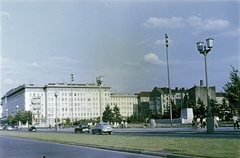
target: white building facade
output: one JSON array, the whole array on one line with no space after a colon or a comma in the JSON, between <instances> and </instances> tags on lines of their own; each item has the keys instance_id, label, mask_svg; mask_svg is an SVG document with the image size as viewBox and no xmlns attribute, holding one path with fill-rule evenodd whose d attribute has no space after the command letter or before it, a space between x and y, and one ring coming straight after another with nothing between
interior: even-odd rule
<instances>
[{"instance_id":1,"label":"white building facade","mask_svg":"<svg viewBox=\"0 0 240 158\"><path fill-rule=\"evenodd\" d=\"M5 118L9 115L15 115L18 110L23 111L32 111L33 115L33 123L42 126L55 125L55 119L58 118L60 122L64 122L68 118L74 121L84 119L97 119L100 115L100 100L99 96L100 89L97 84L78 84L56 83L49 83L48 85L42 86L37 86L33 84L25 84L11 90L5 94L2 98L2 114ZM131 116L134 111L133 105L137 104L137 96L133 95L110 95L110 86L101 86L101 112L105 111L105 106L109 104L110 106L115 104L119 107L121 115L125 117ZM59 92L56 97L55 92Z\"/></svg>"},{"instance_id":2,"label":"white building facade","mask_svg":"<svg viewBox=\"0 0 240 158\"><path fill-rule=\"evenodd\" d=\"M138 108L137 95L124 94L120 93L113 93L115 94L111 94L110 99L110 107L114 107L116 104L119 109L120 109L120 113L124 118L129 117L135 113L137 113Z\"/></svg>"}]
</instances>

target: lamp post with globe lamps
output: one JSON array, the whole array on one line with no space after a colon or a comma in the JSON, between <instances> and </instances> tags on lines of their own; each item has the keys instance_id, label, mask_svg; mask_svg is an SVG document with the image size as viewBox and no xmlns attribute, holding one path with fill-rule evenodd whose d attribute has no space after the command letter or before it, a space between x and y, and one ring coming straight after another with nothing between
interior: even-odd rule
<instances>
[{"instance_id":1,"label":"lamp post with globe lamps","mask_svg":"<svg viewBox=\"0 0 240 158\"><path fill-rule=\"evenodd\" d=\"M102 114L101 109L102 111L101 106L101 85L103 81L103 76L100 76L96 78L96 81L99 87L99 97L100 111L100 122L102 122Z\"/></svg>"},{"instance_id":2,"label":"lamp post with globe lamps","mask_svg":"<svg viewBox=\"0 0 240 158\"><path fill-rule=\"evenodd\" d=\"M54 94L56 99L56 125L55 130L58 131L59 131L58 125L58 121L57 110L57 102L58 92L57 90Z\"/></svg>"},{"instance_id":3,"label":"lamp post with globe lamps","mask_svg":"<svg viewBox=\"0 0 240 158\"><path fill-rule=\"evenodd\" d=\"M210 52L212 47L213 47L213 38L210 38L206 39L206 41L208 49L205 47L203 42L197 42L196 45L197 43L197 48L199 52L199 53L204 55L205 67L206 84L207 98L207 132L210 133L214 131L214 126L213 117L211 112L210 99L209 91L208 80L207 61L206 57L209 52Z\"/></svg>"}]
</instances>

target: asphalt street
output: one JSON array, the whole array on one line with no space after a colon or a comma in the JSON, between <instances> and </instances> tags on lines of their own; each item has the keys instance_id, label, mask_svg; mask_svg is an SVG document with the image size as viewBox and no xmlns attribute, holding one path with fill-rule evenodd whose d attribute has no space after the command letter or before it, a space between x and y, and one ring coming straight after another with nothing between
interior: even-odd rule
<instances>
[{"instance_id":1,"label":"asphalt street","mask_svg":"<svg viewBox=\"0 0 240 158\"><path fill-rule=\"evenodd\" d=\"M235 129L232 127L223 127L215 128L213 133L207 133L207 132L206 128L199 129L197 130L193 129L190 127L162 127L160 128L114 128L113 130L113 134L115 135L134 136L146 136L150 137L153 136L157 136L166 137L164 136L173 137L190 137L209 138L227 138L231 139L232 138L236 139L240 139L240 129ZM74 133L74 128L67 128L59 129L59 131L55 131L54 127L51 129L39 129L36 131L41 132L54 132L70 134ZM28 131L23 129L22 131Z\"/></svg>"},{"instance_id":2,"label":"asphalt street","mask_svg":"<svg viewBox=\"0 0 240 158\"><path fill-rule=\"evenodd\" d=\"M0 157L3 158L113 158L111 157L118 158L152 158L157 157L159 156L154 156L142 154L132 153L134 152L122 152L118 151L87 147L71 145L55 143L50 142L46 142L31 140L1 136L0 137Z\"/></svg>"},{"instance_id":3,"label":"asphalt street","mask_svg":"<svg viewBox=\"0 0 240 158\"><path fill-rule=\"evenodd\" d=\"M236 139L240 139L240 129L235 129L232 127L223 127L215 128L213 133L207 133L207 130L205 128L196 130L189 127L163 127L159 128L113 128L113 135L134 136L144 136L148 137L155 136L166 137L164 136L171 137L188 137L211 138L219 138ZM36 154L39 156L37 157L48 154L50 155L47 157L59 157L59 153L63 157L69 157L67 156L72 149L69 149L69 151L65 151L59 147L53 147L48 144L43 144L41 143L50 143L48 142L41 142L37 143L36 142L27 143L27 145L23 146L20 140L19 144L14 141L5 140L5 138L1 137L1 145L1 150L0 157L13 157L12 155L18 152L21 156L30 157L31 154ZM79 155L86 157L113 157L109 155L114 154L114 157L140 157L139 153L142 154L141 156L146 157L152 157L148 155L156 155L162 157L168 157L163 153L144 153L133 151L125 151L126 153L133 154L132 156L126 155L120 155L125 152L120 152L116 149L107 149L107 151L112 151L107 155L104 155L105 151L103 152L103 156L100 151L95 148L89 148L94 151L89 151L84 154L77 152L80 151L86 151L85 146L84 149L80 149L81 147L76 147L72 145L68 145L68 147L75 148L80 148L73 151L76 152L72 155L70 157L79 157ZM50 129L44 128L38 128L36 132L50 132L57 133L74 134L74 128L66 128L60 129L56 132L54 128ZM33 152L37 149L43 149L43 151L39 153L40 152ZM23 132L28 132L28 129L17 130ZM87 155L90 153L94 153L96 152L100 154L92 155ZM41 144L38 148L36 144L40 143ZM175 157L183 157L176 155L172 155ZM116 150L117 153L110 153ZM134 155L133 153L137 153L139 154ZM83 133L86 134L92 134L90 133ZM58 143L52 143L55 145ZM27 153L30 156L26 156ZM27 149L24 153L23 151ZM33 144L35 145L29 145Z\"/></svg>"}]
</instances>

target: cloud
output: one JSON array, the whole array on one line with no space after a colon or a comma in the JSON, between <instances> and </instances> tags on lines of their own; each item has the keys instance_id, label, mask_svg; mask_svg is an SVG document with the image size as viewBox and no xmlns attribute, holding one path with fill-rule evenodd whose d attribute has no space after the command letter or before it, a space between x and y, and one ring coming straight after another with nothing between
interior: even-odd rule
<instances>
[{"instance_id":1,"label":"cloud","mask_svg":"<svg viewBox=\"0 0 240 158\"><path fill-rule=\"evenodd\" d=\"M142 41L139 43L137 44L140 45L144 44L150 41L152 39L150 38L145 39L147 40Z\"/></svg>"},{"instance_id":2,"label":"cloud","mask_svg":"<svg viewBox=\"0 0 240 158\"><path fill-rule=\"evenodd\" d=\"M207 31L211 31L222 30L228 27L229 26L229 22L228 20L218 19L206 19L204 20L200 18L195 16L190 16L192 17L188 17L188 20L187 18L186 22L188 25L193 27L195 31L192 33L195 35L199 34L199 33Z\"/></svg>"},{"instance_id":3,"label":"cloud","mask_svg":"<svg viewBox=\"0 0 240 158\"><path fill-rule=\"evenodd\" d=\"M181 17L174 17L174 16L168 19L166 18L164 18L151 17L142 24L143 27L150 28L184 28L185 26L189 26L193 28L194 31L191 33L194 35L196 35L202 32L213 31L221 31L227 28L230 24L231 23L227 20L214 18L208 19L203 19L199 17L195 16L191 16L186 19L185 19ZM159 41L157 42L161 42L163 41Z\"/></svg>"},{"instance_id":4,"label":"cloud","mask_svg":"<svg viewBox=\"0 0 240 158\"><path fill-rule=\"evenodd\" d=\"M144 55L144 62L149 63L155 65L164 65L164 62L160 60L159 59L156 54L152 53L147 53L149 54Z\"/></svg>"},{"instance_id":5,"label":"cloud","mask_svg":"<svg viewBox=\"0 0 240 158\"><path fill-rule=\"evenodd\" d=\"M220 34L220 36L234 37L239 36L240 36L240 28L232 30L228 30Z\"/></svg>"},{"instance_id":6,"label":"cloud","mask_svg":"<svg viewBox=\"0 0 240 158\"><path fill-rule=\"evenodd\" d=\"M147 21L142 24L142 26L149 28L179 28L184 26L185 25L184 23L184 19L180 17L171 17L170 19L164 18L150 17Z\"/></svg>"},{"instance_id":7,"label":"cloud","mask_svg":"<svg viewBox=\"0 0 240 158\"><path fill-rule=\"evenodd\" d=\"M40 67L40 65L38 63L34 62L31 64L29 64L29 66L34 67Z\"/></svg>"},{"instance_id":8,"label":"cloud","mask_svg":"<svg viewBox=\"0 0 240 158\"><path fill-rule=\"evenodd\" d=\"M9 79L4 79L3 82L3 84L10 85L20 84L19 83L19 81L17 81L7 78Z\"/></svg>"},{"instance_id":9,"label":"cloud","mask_svg":"<svg viewBox=\"0 0 240 158\"><path fill-rule=\"evenodd\" d=\"M165 45L166 44L165 39L161 40L157 40L152 44L155 48L155 46ZM168 44L172 44L173 42L173 40L169 39L168 40Z\"/></svg>"},{"instance_id":10,"label":"cloud","mask_svg":"<svg viewBox=\"0 0 240 158\"><path fill-rule=\"evenodd\" d=\"M4 17L8 18L6 19L10 18L10 14L6 12L1 12L1 16Z\"/></svg>"},{"instance_id":11,"label":"cloud","mask_svg":"<svg viewBox=\"0 0 240 158\"><path fill-rule=\"evenodd\" d=\"M138 62L131 62L127 61L129 62L125 62L125 65L134 66L138 66L142 65Z\"/></svg>"}]
</instances>

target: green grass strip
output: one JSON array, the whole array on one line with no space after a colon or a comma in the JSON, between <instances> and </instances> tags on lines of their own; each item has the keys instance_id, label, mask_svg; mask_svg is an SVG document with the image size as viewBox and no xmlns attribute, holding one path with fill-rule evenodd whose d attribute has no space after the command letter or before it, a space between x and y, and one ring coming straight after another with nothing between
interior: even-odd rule
<instances>
[{"instance_id":1,"label":"green grass strip","mask_svg":"<svg viewBox=\"0 0 240 158\"><path fill-rule=\"evenodd\" d=\"M129 149L145 151L164 152L183 155L198 156L204 157L221 158L239 157L240 153L240 143L239 139L234 139L212 138L199 138L177 137L151 137L129 136L107 135L76 134L52 133L25 132L21 132L1 131L0 135L5 136L16 137L21 138L38 140L45 141L63 143L68 144L103 147L108 147L124 149Z\"/></svg>"}]
</instances>

